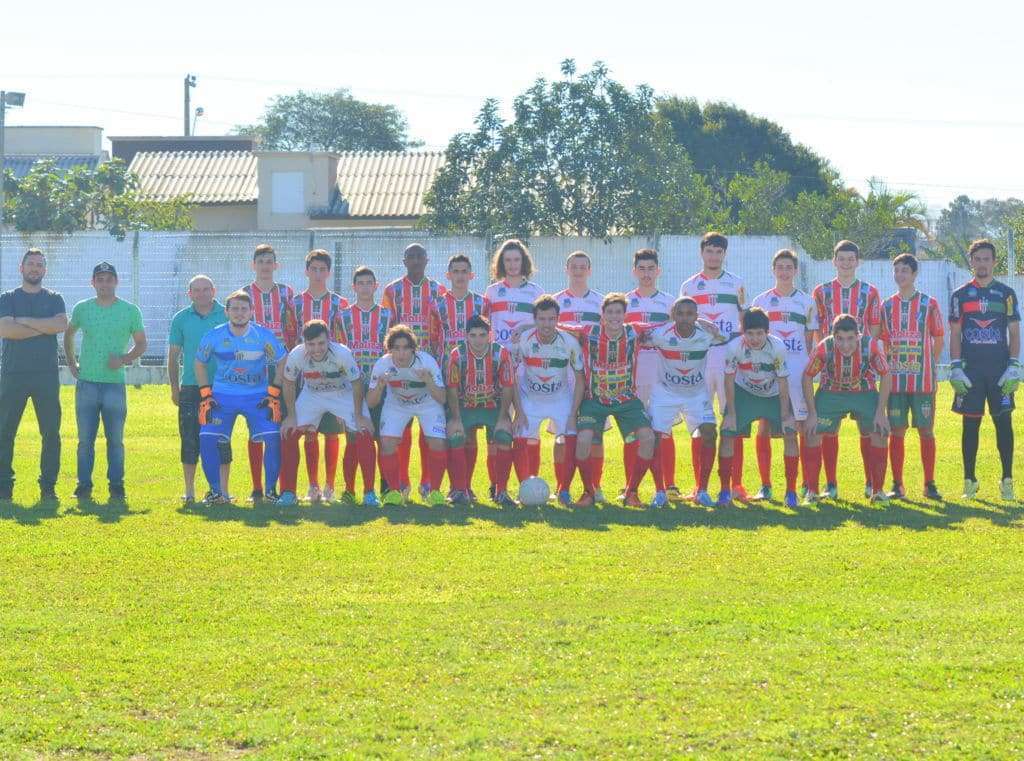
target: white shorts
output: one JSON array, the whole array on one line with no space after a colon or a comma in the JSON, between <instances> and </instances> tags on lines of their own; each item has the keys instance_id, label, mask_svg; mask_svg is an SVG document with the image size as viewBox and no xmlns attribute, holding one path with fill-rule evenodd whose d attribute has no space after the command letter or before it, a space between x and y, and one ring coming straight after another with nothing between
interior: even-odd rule
<instances>
[{"instance_id":1,"label":"white shorts","mask_svg":"<svg viewBox=\"0 0 1024 761\"><path fill-rule=\"evenodd\" d=\"M534 440L538 440L540 427L544 420L549 420L547 431L557 436L572 435L576 434L575 421L571 419L572 395L565 394L550 400L539 401L521 393L521 401L526 420L525 425L514 432L516 436Z\"/></svg>"},{"instance_id":2,"label":"white shorts","mask_svg":"<svg viewBox=\"0 0 1024 761\"><path fill-rule=\"evenodd\" d=\"M652 428L656 433L671 434L673 426L684 421L691 436L704 424L715 424L716 420L710 397L707 392L695 394L691 397L683 397L670 393L659 385L654 388L647 409L652 421Z\"/></svg>"},{"instance_id":3,"label":"white shorts","mask_svg":"<svg viewBox=\"0 0 1024 761\"><path fill-rule=\"evenodd\" d=\"M343 424L347 432L356 432L358 428L355 418L353 399L351 393L320 394L307 391L301 391L296 399L295 408L296 424L300 427L319 425L321 419L324 414L332 414ZM364 399L363 410L363 415L369 418L369 410Z\"/></svg>"},{"instance_id":4,"label":"white shorts","mask_svg":"<svg viewBox=\"0 0 1024 761\"><path fill-rule=\"evenodd\" d=\"M725 361L727 345L709 346L707 357L705 375L709 396L712 400L717 399L717 406L719 417L723 414L725 403L724 383L725 373Z\"/></svg>"},{"instance_id":5,"label":"white shorts","mask_svg":"<svg viewBox=\"0 0 1024 761\"><path fill-rule=\"evenodd\" d=\"M424 404L413 406L407 406L396 403L389 404L386 398L381 411L379 431L381 436L401 438L406 428L414 417L418 419L420 428L425 436L429 438L446 438L446 416L444 407L435 401L431 400Z\"/></svg>"},{"instance_id":6,"label":"white shorts","mask_svg":"<svg viewBox=\"0 0 1024 761\"><path fill-rule=\"evenodd\" d=\"M809 358L804 354L802 355L787 355L787 368L789 372L788 383L791 402L795 421L803 421L807 419L808 411L803 391L802 380L804 371L809 363Z\"/></svg>"},{"instance_id":7,"label":"white shorts","mask_svg":"<svg viewBox=\"0 0 1024 761\"><path fill-rule=\"evenodd\" d=\"M658 351L654 349L641 349L637 357L636 382L636 395L646 407L652 395L653 388L658 382L658 377L660 362Z\"/></svg>"}]
</instances>

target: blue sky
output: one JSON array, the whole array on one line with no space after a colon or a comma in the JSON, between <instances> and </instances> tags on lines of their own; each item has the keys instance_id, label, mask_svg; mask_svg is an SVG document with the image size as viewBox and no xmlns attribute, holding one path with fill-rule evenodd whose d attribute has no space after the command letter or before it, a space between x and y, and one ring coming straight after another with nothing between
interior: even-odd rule
<instances>
[{"instance_id":1,"label":"blue sky","mask_svg":"<svg viewBox=\"0 0 1024 761\"><path fill-rule=\"evenodd\" d=\"M764 3L541 3L312 3L299 0L284 4L192 3L5 3L0 22L0 88L29 92L27 108L10 111L10 124L96 124L110 134L180 134L182 77L191 72L199 79L192 101L206 110L196 132L223 135L232 125L257 120L269 96L294 90L349 87L358 98L396 104L408 117L411 135L441 149L453 132L469 129L484 97L495 96L507 105L539 75L557 77L559 61L572 56L583 69L599 58L608 64L614 77L631 85L648 83L660 93L727 101L780 122L791 135L830 160L847 182L863 189L870 176L918 193L935 209L962 191L976 197L1024 195L1024 161L1020 147L1024 118L1017 44L1024 10L1009 3L786 2Z\"/></svg>"}]
</instances>

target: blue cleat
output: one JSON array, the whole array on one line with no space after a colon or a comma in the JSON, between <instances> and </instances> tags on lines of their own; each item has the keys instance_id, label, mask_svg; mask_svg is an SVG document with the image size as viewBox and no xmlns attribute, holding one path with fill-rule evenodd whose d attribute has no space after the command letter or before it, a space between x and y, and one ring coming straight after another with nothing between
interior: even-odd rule
<instances>
[{"instance_id":1,"label":"blue cleat","mask_svg":"<svg viewBox=\"0 0 1024 761\"><path fill-rule=\"evenodd\" d=\"M759 491L755 493L751 499L753 501L771 501L773 497L772 490L770 485L762 485Z\"/></svg>"},{"instance_id":2,"label":"blue cleat","mask_svg":"<svg viewBox=\"0 0 1024 761\"><path fill-rule=\"evenodd\" d=\"M785 506L789 508L794 508L798 507L799 503L799 497L795 491L787 491L785 495L784 502Z\"/></svg>"},{"instance_id":3,"label":"blue cleat","mask_svg":"<svg viewBox=\"0 0 1024 761\"><path fill-rule=\"evenodd\" d=\"M377 495L373 490L365 493L361 504L366 507L380 507L380 501Z\"/></svg>"},{"instance_id":4,"label":"blue cleat","mask_svg":"<svg viewBox=\"0 0 1024 761\"><path fill-rule=\"evenodd\" d=\"M714 502L707 490L698 490L694 496L694 501L698 504L705 507L714 507Z\"/></svg>"},{"instance_id":5,"label":"blue cleat","mask_svg":"<svg viewBox=\"0 0 1024 761\"><path fill-rule=\"evenodd\" d=\"M574 502L569 491L567 489L562 491L558 492L557 499L560 504L566 507L573 507Z\"/></svg>"},{"instance_id":6,"label":"blue cleat","mask_svg":"<svg viewBox=\"0 0 1024 761\"><path fill-rule=\"evenodd\" d=\"M276 503L280 506L293 506L299 503L298 502L295 492L289 491L284 491L278 498Z\"/></svg>"},{"instance_id":7,"label":"blue cleat","mask_svg":"<svg viewBox=\"0 0 1024 761\"><path fill-rule=\"evenodd\" d=\"M666 507L668 504L668 497L664 491L656 492L649 506L656 509Z\"/></svg>"},{"instance_id":8,"label":"blue cleat","mask_svg":"<svg viewBox=\"0 0 1024 761\"><path fill-rule=\"evenodd\" d=\"M720 491L716 503L717 507L727 507L732 506L732 494L730 490L725 489Z\"/></svg>"}]
</instances>

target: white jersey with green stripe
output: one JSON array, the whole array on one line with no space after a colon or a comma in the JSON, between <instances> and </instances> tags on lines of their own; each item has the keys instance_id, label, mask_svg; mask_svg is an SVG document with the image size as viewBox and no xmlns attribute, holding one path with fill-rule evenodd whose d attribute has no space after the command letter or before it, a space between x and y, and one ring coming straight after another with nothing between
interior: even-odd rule
<instances>
[{"instance_id":1,"label":"white jersey with green stripe","mask_svg":"<svg viewBox=\"0 0 1024 761\"><path fill-rule=\"evenodd\" d=\"M532 306L534 301L544 293L542 288L537 284L527 280L517 286L513 286L506 280L501 280L488 286L484 293L484 310L492 325L493 340L507 348L512 348L512 334L516 327L523 323L528 325L533 323Z\"/></svg>"},{"instance_id":2,"label":"white jersey with green stripe","mask_svg":"<svg viewBox=\"0 0 1024 761\"><path fill-rule=\"evenodd\" d=\"M725 375L735 375L735 385L755 396L764 397L773 397L779 394L778 378L788 378L789 372L785 347L779 338L769 334L761 347L752 347L743 335L734 339L727 345Z\"/></svg>"},{"instance_id":3,"label":"white jersey with green stripe","mask_svg":"<svg viewBox=\"0 0 1024 761\"><path fill-rule=\"evenodd\" d=\"M652 330L647 336L646 343L658 351L659 358L658 383L675 397L690 398L706 393L705 377L708 350L714 341L712 335L698 325L694 325L694 332L688 336L684 336L679 333L675 322L669 322Z\"/></svg>"},{"instance_id":4,"label":"white jersey with green stripe","mask_svg":"<svg viewBox=\"0 0 1024 761\"><path fill-rule=\"evenodd\" d=\"M540 340L537 329L531 329L523 333L515 347L512 358L523 368L519 375L520 390L524 396L539 401L546 401L569 394L572 387L570 381L574 372L583 372L582 349L577 339L572 334L558 329L554 338L549 344Z\"/></svg>"},{"instance_id":5,"label":"white jersey with green stripe","mask_svg":"<svg viewBox=\"0 0 1024 761\"><path fill-rule=\"evenodd\" d=\"M783 295L773 288L762 293L753 299L751 306L761 308L767 313L770 323L769 332L782 340L788 354L796 358L802 358L805 364L809 358L805 332L818 330L817 311L814 301L810 295L798 289L787 295Z\"/></svg>"},{"instance_id":6,"label":"white jersey with green stripe","mask_svg":"<svg viewBox=\"0 0 1024 761\"><path fill-rule=\"evenodd\" d=\"M683 282L680 288L679 296L689 296L697 302L699 317L715 324L726 340L737 336L741 333L740 318L741 311L746 307L746 298L742 278L724 269L718 278L710 278L699 272Z\"/></svg>"},{"instance_id":7,"label":"white jersey with green stripe","mask_svg":"<svg viewBox=\"0 0 1024 761\"><path fill-rule=\"evenodd\" d=\"M590 326L600 324L601 311L604 295L594 290L589 290L582 296L576 296L566 289L554 295L560 309L558 322L569 325L575 325Z\"/></svg>"}]
</instances>

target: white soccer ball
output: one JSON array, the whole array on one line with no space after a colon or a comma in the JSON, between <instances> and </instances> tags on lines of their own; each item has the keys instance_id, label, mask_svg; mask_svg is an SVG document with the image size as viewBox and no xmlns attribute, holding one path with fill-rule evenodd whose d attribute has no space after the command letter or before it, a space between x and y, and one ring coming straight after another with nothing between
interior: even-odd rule
<instances>
[{"instance_id":1,"label":"white soccer ball","mask_svg":"<svg viewBox=\"0 0 1024 761\"><path fill-rule=\"evenodd\" d=\"M546 504L551 494L549 484L543 479L537 476L528 478L521 483L519 487L518 497L521 504L525 506L534 507Z\"/></svg>"}]
</instances>

